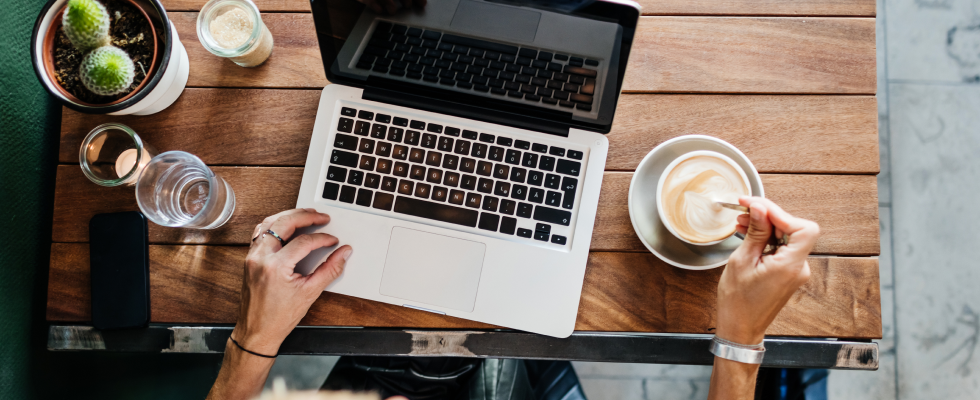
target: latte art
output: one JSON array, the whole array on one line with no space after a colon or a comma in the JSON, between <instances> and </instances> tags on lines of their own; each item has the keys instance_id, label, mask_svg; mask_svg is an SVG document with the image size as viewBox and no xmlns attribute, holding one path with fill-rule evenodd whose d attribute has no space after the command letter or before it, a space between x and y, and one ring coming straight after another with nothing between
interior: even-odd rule
<instances>
[{"instance_id":1,"label":"latte art","mask_svg":"<svg viewBox=\"0 0 980 400\"><path fill-rule=\"evenodd\" d=\"M716 202L738 203L738 197L751 194L742 176L733 166L720 158L704 155L692 157L677 164L664 180L661 196L661 202L665 216L678 235L693 243L706 243L721 240L733 234L737 225L737 217L739 212L718 206Z\"/></svg>"}]
</instances>

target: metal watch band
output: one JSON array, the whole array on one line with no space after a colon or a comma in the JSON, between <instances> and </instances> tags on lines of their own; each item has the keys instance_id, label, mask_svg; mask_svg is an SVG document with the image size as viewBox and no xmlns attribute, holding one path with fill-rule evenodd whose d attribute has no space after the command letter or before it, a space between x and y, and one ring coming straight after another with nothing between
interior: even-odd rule
<instances>
[{"instance_id":1,"label":"metal watch band","mask_svg":"<svg viewBox=\"0 0 980 400\"><path fill-rule=\"evenodd\" d=\"M714 338L711 342L709 350L713 355L729 360L749 364L761 364L765 353L765 349L757 350L737 347L721 342Z\"/></svg>"}]
</instances>

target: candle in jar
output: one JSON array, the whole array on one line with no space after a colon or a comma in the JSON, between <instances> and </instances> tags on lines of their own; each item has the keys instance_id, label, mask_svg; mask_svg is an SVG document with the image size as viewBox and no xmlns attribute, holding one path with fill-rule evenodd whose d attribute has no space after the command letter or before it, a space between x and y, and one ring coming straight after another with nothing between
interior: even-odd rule
<instances>
[{"instance_id":1,"label":"candle in jar","mask_svg":"<svg viewBox=\"0 0 980 400\"><path fill-rule=\"evenodd\" d=\"M137 149L134 148L123 151L118 157L115 163L115 170L118 177L122 178L132 170L136 164L137 154ZM145 167L151 158L150 154L143 148L139 168ZM135 182L139 174L133 174L130 178L125 181L128 183Z\"/></svg>"}]
</instances>

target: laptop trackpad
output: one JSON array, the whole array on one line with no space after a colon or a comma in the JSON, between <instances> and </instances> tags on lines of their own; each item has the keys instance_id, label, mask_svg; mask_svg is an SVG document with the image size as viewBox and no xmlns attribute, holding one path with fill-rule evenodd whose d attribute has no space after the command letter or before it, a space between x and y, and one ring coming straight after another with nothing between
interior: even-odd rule
<instances>
[{"instance_id":1,"label":"laptop trackpad","mask_svg":"<svg viewBox=\"0 0 980 400\"><path fill-rule=\"evenodd\" d=\"M381 294L398 298L469 312L473 311L485 254L486 244L396 226L392 231L380 289Z\"/></svg>"},{"instance_id":2,"label":"laptop trackpad","mask_svg":"<svg viewBox=\"0 0 980 400\"><path fill-rule=\"evenodd\" d=\"M520 8L504 6L492 3L463 0L459 3L450 26L456 30L494 39L507 40L530 43L534 41L539 22L541 17L541 13Z\"/></svg>"}]
</instances>

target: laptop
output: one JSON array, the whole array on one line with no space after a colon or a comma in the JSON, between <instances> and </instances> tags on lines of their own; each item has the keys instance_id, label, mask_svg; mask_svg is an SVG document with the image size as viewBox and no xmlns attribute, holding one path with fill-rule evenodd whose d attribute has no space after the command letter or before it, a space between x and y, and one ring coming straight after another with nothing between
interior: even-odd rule
<instances>
[{"instance_id":1,"label":"laptop","mask_svg":"<svg viewBox=\"0 0 980 400\"><path fill-rule=\"evenodd\" d=\"M330 233L355 249L342 276L329 286L327 291L554 337L568 337L574 330L608 149L604 134L610 130L640 9L634 2L573 0L518 0L514 1L428 0L424 7L407 7L378 0L310 0L320 48L329 84L322 92L297 205L331 214L331 223L303 230ZM319 249L297 265L297 272L307 274L317 267L334 248Z\"/></svg>"}]
</instances>

